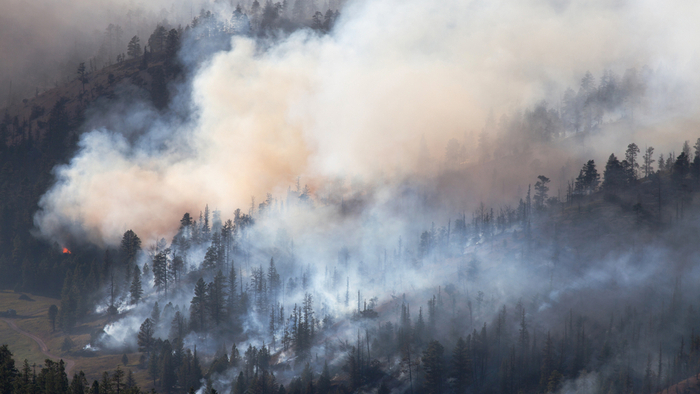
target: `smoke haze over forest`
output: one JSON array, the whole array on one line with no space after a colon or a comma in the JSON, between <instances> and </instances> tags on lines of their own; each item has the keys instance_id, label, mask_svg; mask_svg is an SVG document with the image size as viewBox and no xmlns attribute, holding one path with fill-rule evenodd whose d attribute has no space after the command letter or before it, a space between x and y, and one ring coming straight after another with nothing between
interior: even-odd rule
<instances>
[{"instance_id":1,"label":"smoke haze over forest","mask_svg":"<svg viewBox=\"0 0 700 394\"><path fill-rule=\"evenodd\" d=\"M659 8L655 2L472 2L448 1L438 4L421 1L349 2L331 35L318 36L304 31L270 42L262 53L250 38L233 38L232 49L214 54L208 62L198 65L195 54L186 54L192 73L170 111L149 113L141 103L120 109L120 123L104 124L104 110L93 113L89 123L96 128L82 136L78 157L57 171L59 183L45 196L37 224L50 238L65 230L65 224L84 226L95 242L115 242L128 226L157 237L172 232L172 223L182 211L198 209L207 203L225 212L249 205L250 196L279 195L299 177L315 189L334 177L358 178L370 184L394 182L430 169L425 160L442 161L447 140L455 137L468 148L467 163L479 160L478 139L490 112L499 117L534 107L544 99L556 110L568 86L577 90L581 76L590 69L596 76L609 69L619 77L629 68L636 68L647 86L644 101L634 106L634 126L618 125L589 139L583 147L554 147L552 166L573 158L574 167L557 181L559 187L577 172L579 162L590 156L603 161L612 146L623 146L631 140L667 149L663 142L687 139L684 131L696 124L697 90L695 43L687 41L695 30L692 6L685 2ZM122 139L131 134L133 118L154 123L136 139ZM512 176L528 180L518 184L521 192L537 171ZM421 137L425 138L430 158L419 158ZM619 112L605 115L609 120L633 115ZM138 219L144 211L154 214L146 223ZM479 196L494 195L479 184ZM510 189L506 199L514 199L516 192ZM495 143L497 130L488 130ZM456 212L473 206L454 206Z\"/></svg>"},{"instance_id":2,"label":"smoke haze over forest","mask_svg":"<svg viewBox=\"0 0 700 394\"><path fill-rule=\"evenodd\" d=\"M474 365L472 391L513 394L520 383L527 393L588 392L587 383L621 394L642 386L647 394L690 376L700 352L696 311L698 208L692 197L700 184L700 31L700 5L687 1L606 1L318 0L307 6L225 2L24 2L8 0L0 20L0 51L14 54L0 64L0 93L10 108L22 108L21 99L73 81L87 62L90 77L75 84L75 127L59 141L69 153L40 171L47 184L24 219L49 252L44 260L62 263L60 326L68 333L80 319L93 313L110 316L102 332L91 334L90 348L112 353L145 352L141 333L152 324L161 364L176 348L198 350L210 369L193 383L235 393L240 368L224 353L226 367L215 369L222 348L236 344L273 352L278 383L294 382L304 362L318 373L327 361L338 376L334 385L375 393L385 382L396 392L413 390L411 351L416 352L417 382L431 388L431 360L438 339L451 348L467 335ZM59 99L45 123L33 114L29 122L26 156L45 152L64 102ZM0 252L0 267L12 267L28 292L33 261L13 251L24 245L0 225L0 239L10 252ZM661 363L690 335L687 359L682 346L671 373L661 374ZM153 30L165 25L177 46L154 48ZM134 34L151 50L117 60ZM365 376L354 382L352 360L363 360L363 340L367 350ZM102 68L110 70L108 94L96 89ZM657 382L644 367L659 350ZM5 116L2 130L20 130L20 120ZM187 388L162 376L163 390ZM119 66L130 71L121 81L114 78ZM174 334L180 314L190 321ZM0 207L0 218L10 217L10 208ZM551 353L561 354L556 368Z\"/></svg>"}]
</instances>

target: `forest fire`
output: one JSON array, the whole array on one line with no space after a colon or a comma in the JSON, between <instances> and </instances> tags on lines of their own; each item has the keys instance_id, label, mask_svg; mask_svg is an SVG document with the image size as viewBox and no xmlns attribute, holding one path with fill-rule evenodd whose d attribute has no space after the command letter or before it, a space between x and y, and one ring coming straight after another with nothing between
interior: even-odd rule
<instances>
[{"instance_id":1,"label":"forest fire","mask_svg":"<svg viewBox=\"0 0 700 394\"><path fill-rule=\"evenodd\" d=\"M71 254L71 252L68 248L64 247L62 253L65 254Z\"/></svg>"}]
</instances>

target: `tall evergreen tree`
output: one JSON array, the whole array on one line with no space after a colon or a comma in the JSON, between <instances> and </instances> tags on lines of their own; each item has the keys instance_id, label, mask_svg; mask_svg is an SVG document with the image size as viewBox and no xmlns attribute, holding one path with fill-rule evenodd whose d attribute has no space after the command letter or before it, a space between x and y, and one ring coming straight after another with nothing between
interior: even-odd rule
<instances>
[{"instance_id":1,"label":"tall evergreen tree","mask_svg":"<svg viewBox=\"0 0 700 394\"><path fill-rule=\"evenodd\" d=\"M122 260L125 268L127 284L131 282L131 272L132 268L135 264L138 252L141 250L141 241L140 239L133 230L127 230L123 235L120 247L120 251L122 256Z\"/></svg>"},{"instance_id":2,"label":"tall evergreen tree","mask_svg":"<svg viewBox=\"0 0 700 394\"><path fill-rule=\"evenodd\" d=\"M132 282L130 288L130 304L137 304L140 300L143 294L143 291L141 281L141 274L140 270L137 265L135 265L133 275Z\"/></svg>"},{"instance_id":3,"label":"tall evergreen tree","mask_svg":"<svg viewBox=\"0 0 700 394\"><path fill-rule=\"evenodd\" d=\"M153 323L151 319L147 318L142 324L139 331L137 341L140 352L145 352L150 354L153 348L154 342L154 332L155 328Z\"/></svg>"},{"instance_id":4,"label":"tall evergreen tree","mask_svg":"<svg viewBox=\"0 0 700 394\"><path fill-rule=\"evenodd\" d=\"M195 331L201 331L206 329L207 306L207 287L202 277L195 283L194 296L190 303L190 322L191 328Z\"/></svg>"},{"instance_id":5,"label":"tall evergreen tree","mask_svg":"<svg viewBox=\"0 0 700 394\"><path fill-rule=\"evenodd\" d=\"M438 394L443 392L443 384L446 379L444 372L444 363L443 359L444 351L444 347L436 340L434 340L429 343L427 348L423 353L422 363L425 371L425 387L426 393L433 394Z\"/></svg>"},{"instance_id":6,"label":"tall evergreen tree","mask_svg":"<svg viewBox=\"0 0 700 394\"><path fill-rule=\"evenodd\" d=\"M466 341L461 337L460 337L452 353L452 376L454 379L454 389L455 393L460 394L466 393L467 389L471 383L472 370L471 359L469 355L469 350Z\"/></svg>"}]
</instances>

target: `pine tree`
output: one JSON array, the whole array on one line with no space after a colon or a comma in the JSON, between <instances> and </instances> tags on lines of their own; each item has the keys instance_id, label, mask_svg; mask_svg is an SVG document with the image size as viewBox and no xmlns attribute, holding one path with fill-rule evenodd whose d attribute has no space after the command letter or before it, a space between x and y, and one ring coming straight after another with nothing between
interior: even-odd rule
<instances>
[{"instance_id":1,"label":"pine tree","mask_svg":"<svg viewBox=\"0 0 700 394\"><path fill-rule=\"evenodd\" d=\"M153 323L151 319L147 318L142 324L139 331L137 341L140 352L145 352L150 354L153 347L153 343L154 341L153 337L155 328Z\"/></svg>"},{"instance_id":2,"label":"pine tree","mask_svg":"<svg viewBox=\"0 0 700 394\"><path fill-rule=\"evenodd\" d=\"M235 368L237 368L240 362L241 358L240 354L235 343L232 345L231 352L229 363L230 367Z\"/></svg>"},{"instance_id":3,"label":"pine tree","mask_svg":"<svg viewBox=\"0 0 700 394\"><path fill-rule=\"evenodd\" d=\"M549 382L549 378L553 369L554 365L553 352L554 350L550 332L548 332L547 337L544 348L542 352L542 356L540 380L540 387L542 391L546 390Z\"/></svg>"},{"instance_id":4,"label":"pine tree","mask_svg":"<svg viewBox=\"0 0 700 394\"><path fill-rule=\"evenodd\" d=\"M637 173L640 166L637 160L637 157L640 151L639 147L634 143L629 144L625 153L625 159L628 166L627 170L628 174L627 175L630 182L634 182L638 177Z\"/></svg>"},{"instance_id":5,"label":"pine tree","mask_svg":"<svg viewBox=\"0 0 700 394\"><path fill-rule=\"evenodd\" d=\"M455 393L460 394L465 393L468 387L471 383L472 369L471 360L469 356L469 350L466 343L462 337L460 337L453 351L452 358L452 376L454 379L454 387Z\"/></svg>"},{"instance_id":6,"label":"pine tree","mask_svg":"<svg viewBox=\"0 0 700 394\"><path fill-rule=\"evenodd\" d=\"M423 353L422 362L425 373L425 388L427 393L434 394L438 394L443 392L443 382L445 381L443 360L444 348L438 341L434 340L429 343L427 348Z\"/></svg>"},{"instance_id":7,"label":"pine tree","mask_svg":"<svg viewBox=\"0 0 700 394\"><path fill-rule=\"evenodd\" d=\"M536 192L534 197L536 210L544 210L547 199L549 189L546 185L550 182L550 179L542 175L538 175L538 181L535 185L535 190Z\"/></svg>"},{"instance_id":8,"label":"pine tree","mask_svg":"<svg viewBox=\"0 0 700 394\"><path fill-rule=\"evenodd\" d=\"M238 376L233 390L233 394L245 394L247 387L244 374L242 370Z\"/></svg>"},{"instance_id":9,"label":"pine tree","mask_svg":"<svg viewBox=\"0 0 700 394\"><path fill-rule=\"evenodd\" d=\"M136 58L140 56L142 52L141 51L140 41L139 37L136 35L132 37L132 38L129 42L127 48L127 55L132 58Z\"/></svg>"},{"instance_id":10,"label":"pine tree","mask_svg":"<svg viewBox=\"0 0 700 394\"><path fill-rule=\"evenodd\" d=\"M126 379L125 384L125 390L129 390L136 387L137 384L132 371L133 370L129 369Z\"/></svg>"},{"instance_id":11,"label":"pine tree","mask_svg":"<svg viewBox=\"0 0 700 394\"><path fill-rule=\"evenodd\" d=\"M167 339L163 344L162 353L159 367L160 371L160 384L163 389L166 393L170 393L172 389L176 382L175 367L173 362L172 351L172 347Z\"/></svg>"},{"instance_id":12,"label":"pine tree","mask_svg":"<svg viewBox=\"0 0 700 394\"><path fill-rule=\"evenodd\" d=\"M611 154L609 158L605 168L603 184L602 186L605 191L610 192L615 192L619 190L624 186L626 177L625 170L623 166L615 156L614 154Z\"/></svg>"},{"instance_id":13,"label":"pine tree","mask_svg":"<svg viewBox=\"0 0 700 394\"><path fill-rule=\"evenodd\" d=\"M131 268L135 265L138 252L141 250L141 241L140 239L133 230L128 230L123 235L120 247L120 251L122 256L122 260L125 268L127 283L131 283Z\"/></svg>"},{"instance_id":14,"label":"pine tree","mask_svg":"<svg viewBox=\"0 0 700 394\"><path fill-rule=\"evenodd\" d=\"M170 249L166 249L157 253L154 257L152 261L152 267L154 278L154 284L158 291L164 291L166 297L167 297L168 283L170 274L168 264L168 256L170 252Z\"/></svg>"},{"instance_id":15,"label":"pine tree","mask_svg":"<svg viewBox=\"0 0 700 394\"><path fill-rule=\"evenodd\" d=\"M226 282L223 273L219 270L214 278L213 282L210 282L208 294L208 309L211 320L217 326L222 322L225 316L226 295Z\"/></svg>"},{"instance_id":16,"label":"pine tree","mask_svg":"<svg viewBox=\"0 0 700 394\"><path fill-rule=\"evenodd\" d=\"M141 279L141 273L139 268L137 264L134 269L132 281L130 288L130 304L137 304L140 300L143 294Z\"/></svg>"},{"instance_id":17,"label":"pine tree","mask_svg":"<svg viewBox=\"0 0 700 394\"><path fill-rule=\"evenodd\" d=\"M322 372L318 380L317 385L317 394L329 394L331 386L330 373L328 367L327 361L326 361Z\"/></svg>"},{"instance_id":18,"label":"pine tree","mask_svg":"<svg viewBox=\"0 0 700 394\"><path fill-rule=\"evenodd\" d=\"M155 351L150 353L148 368L148 375L153 379L153 383L155 387L156 381L156 379L159 377L160 373L160 367L157 356L156 352Z\"/></svg>"},{"instance_id":19,"label":"pine tree","mask_svg":"<svg viewBox=\"0 0 700 394\"><path fill-rule=\"evenodd\" d=\"M274 260L275 259L271 258L270 263L268 270L267 279L268 287L271 294L271 301L276 302L278 297L278 293L281 286L280 276L277 271L275 265Z\"/></svg>"},{"instance_id":20,"label":"pine tree","mask_svg":"<svg viewBox=\"0 0 700 394\"><path fill-rule=\"evenodd\" d=\"M112 377L112 381L117 394L120 394L122 390L124 387L124 378L125 374L123 370L121 370L120 366L117 366L117 369L113 372Z\"/></svg>"},{"instance_id":21,"label":"pine tree","mask_svg":"<svg viewBox=\"0 0 700 394\"><path fill-rule=\"evenodd\" d=\"M207 288L203 278L199 278L194 289L194 296L191 301L190 306L190 323L192 330L197 331L206 330L206 320L207 312L206 308L207 300Z\"/></svg>"}]
</instances>

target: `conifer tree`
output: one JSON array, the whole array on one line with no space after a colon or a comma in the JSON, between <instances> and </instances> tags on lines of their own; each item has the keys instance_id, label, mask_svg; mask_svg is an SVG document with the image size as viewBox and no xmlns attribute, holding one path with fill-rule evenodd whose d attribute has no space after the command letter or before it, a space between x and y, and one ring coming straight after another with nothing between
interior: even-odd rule
<instances>
[{"instance_id":1,"label":"conifer tree","mask_svg":"<svg viewBox=\"0 0 700 394\"><path fill-rule=\"evenodd\" d=\"M141 273L137 264L134 268L133 276L130 288L130 304L137 304L140 300L143 294L141 279Z\"/></svg>"},{"instance_id":2,"label":"conifer tree","mask_svg":"<svg viewBox=\"0 0 700 394\"><path fill-rule=\"evenodd\" d=\"M327 361L326 361L322 372L318 380L317 385L317 394L329 394L331 386L330 374Z\"/></svg>"},{"instance_id":3,"label":"conifer tree","mask_svg":"<svg viewBox=\"0 0 700 394\"><path fill-rule=\"evenodd\" d=\"M195 331L200 331L206 329L206 320L207 312L206 308L207 300L207 287L202 277L198 279L194 289L194 296L191 301L190 306L190 322L191 328Z\"/></svg>"},{"instance_id":4,"label":"conifer tree","mask_svg":"<svg viewBox=\"0 0 700 394\"><path fill-rule=\"evenodd\" d=\"M434 394L439 394L443 392L443 384L445 380L444 371L444 364L443 360L444 348L437 340L433 340L428 345L427 349L423 352L422 363L425 373L425 388L427 393Z\"/></svg>"},{"instance_id":5,"label":"conifer tree","mask_svg":"<svg viewBox=\"0 0 700 394\"><path fill-rule=\"evenodd\" d=\"M155 328L153 323L151 319L147 318L142 324L139 331L137 341L140 352L145 352L150 354L153 347L153 343L154 341L153 337Z\"/></svg>"},{"instance_id":6,"label":"conifer tree","mask_svg":"<svg viewBox=\"0 0 700 394\"><path fill-rule=\"evenodd\" d=\"M464 394L471 382L472 370L471 360L469 356L469 350L466 341L461 337L460 337L452 353L452 376L454 379L454 388L456 394Z\"/></svg>"}]
</instances>

